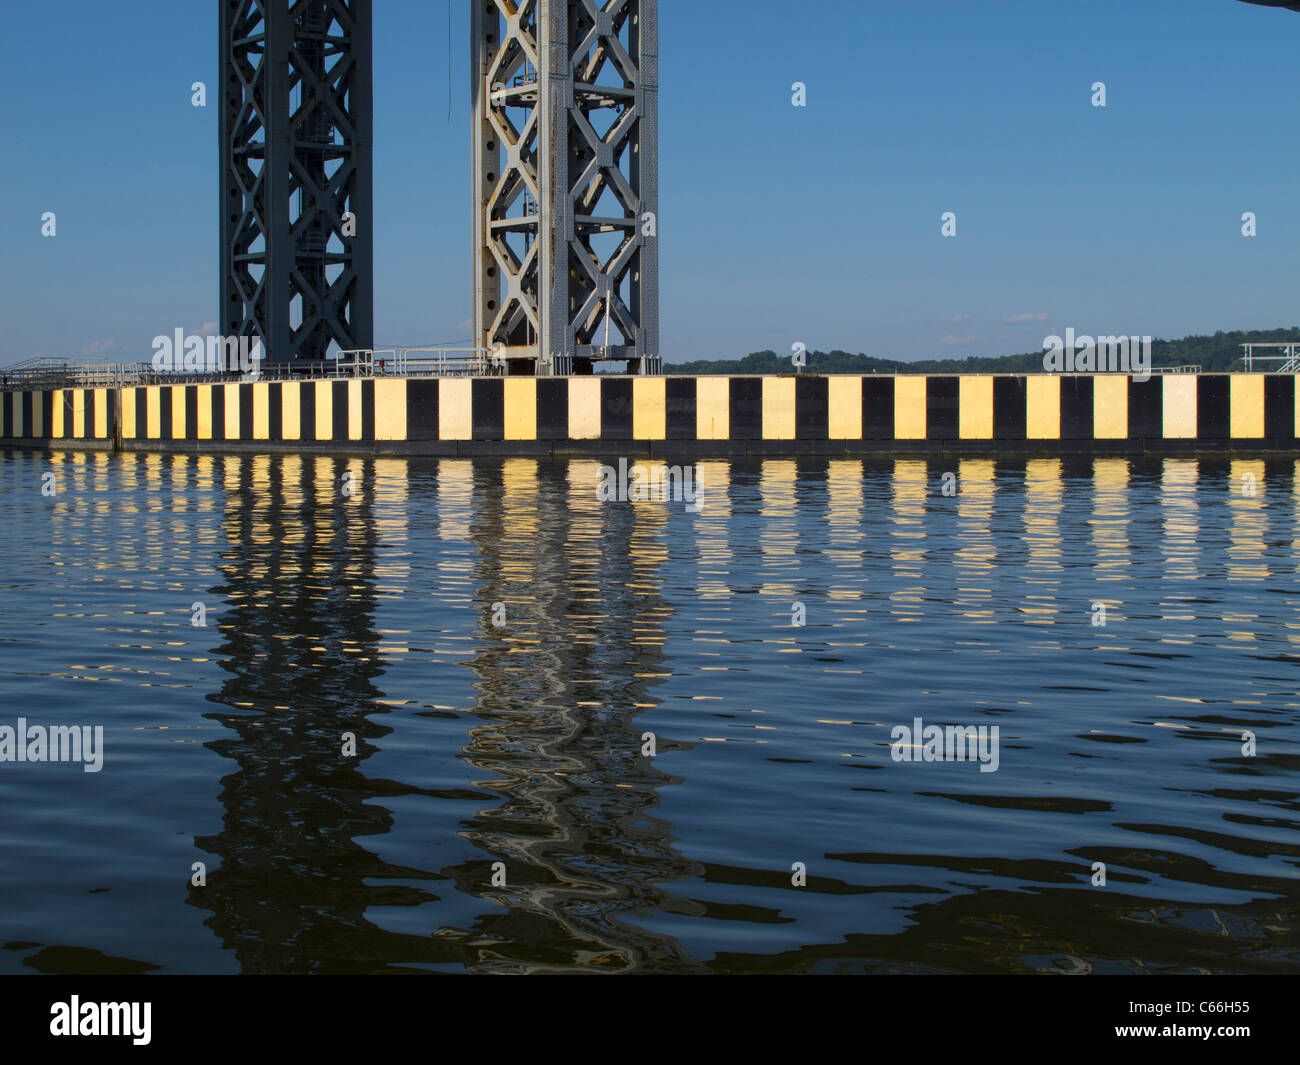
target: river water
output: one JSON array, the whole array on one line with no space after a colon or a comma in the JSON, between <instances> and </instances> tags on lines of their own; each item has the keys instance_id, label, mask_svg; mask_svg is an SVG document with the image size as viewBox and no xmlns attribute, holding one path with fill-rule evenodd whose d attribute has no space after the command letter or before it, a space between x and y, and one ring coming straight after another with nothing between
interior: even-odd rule
<instances>
[{"instance_id":1,"label":"river water","mask_svg":"<svg viewBox=\"0 0 1300 1065\"><path fill-rule=\"evenodd\" d=\"M1299 972L1300 609L1296 463L1273 460L977 459L699 462L700 500L602 502L599 462L0 452L0 725L102 727L102 764L0 761L0 972ZM997 760L929 760L899 732L917 723L984 728Z\"/></svg>"}]
</instances>

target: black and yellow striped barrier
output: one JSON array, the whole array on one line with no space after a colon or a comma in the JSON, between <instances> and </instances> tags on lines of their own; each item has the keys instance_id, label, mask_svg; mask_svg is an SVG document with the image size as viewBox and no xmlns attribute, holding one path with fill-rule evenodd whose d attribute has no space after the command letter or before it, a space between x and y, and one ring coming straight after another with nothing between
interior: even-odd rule
<instances>
[{"instance_id":1,"label":"black and yellow striped barrier","mask_svg":"<svg viewBox=\"0 0 1300 1065\"><path fill-rule=\"evenodd\" d=\"M0 441L30 445L70 440L134 449L217 446L327 449L452 454L608 450L609 445L663 452L681 449L696 453L982 449L1140 450L1296 449L1300 399L1292 375L1179 374L1139 381L1123 375L806 376L633 378L622 377L328 380L0 392Z\"/></svg>"}]
</instances>

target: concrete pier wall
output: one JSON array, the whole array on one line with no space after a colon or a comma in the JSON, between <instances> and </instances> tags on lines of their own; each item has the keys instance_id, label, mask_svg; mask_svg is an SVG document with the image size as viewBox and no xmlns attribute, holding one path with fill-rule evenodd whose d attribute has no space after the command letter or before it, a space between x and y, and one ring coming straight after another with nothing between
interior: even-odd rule
<instances>
[{"instance_id":1,"label":"concrete pier wall","mask_svg":"<svg viewBox=\"0 0 1300 1065\"><path fill-rule=\"evenodd\" d=\"M378 379L171 385L118 389L69 389L0 393L0 443L40 447L64 443L143 450L281 449L449 455L614 452L632 454L790 454L959 451L1104 452L1257 450L1300 451L1300 398L1292 375L1155 375L1145 382L1121 375L637 377Z\"/></svg>"}]
</instances>

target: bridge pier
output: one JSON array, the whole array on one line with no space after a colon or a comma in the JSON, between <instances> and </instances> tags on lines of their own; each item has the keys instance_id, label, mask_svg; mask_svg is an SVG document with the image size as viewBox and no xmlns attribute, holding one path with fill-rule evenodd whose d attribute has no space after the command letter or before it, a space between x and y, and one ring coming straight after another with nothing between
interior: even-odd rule
<instances>
[{"instance_id":1,"label":"bridge pier","mask_svg":"<svg viewBox=\"0 0 1300 1065\"><path fill-rule=\"evenodd\" d=\"M509 364L520 363L538 375L588 374L599 362L624 362L632 373L662 373L658 317L658 0L629 0L611 14L601 0L483 0L472 5L472 90L474 153L474 344L496 352Z\"/></svg>"}]
</instances>

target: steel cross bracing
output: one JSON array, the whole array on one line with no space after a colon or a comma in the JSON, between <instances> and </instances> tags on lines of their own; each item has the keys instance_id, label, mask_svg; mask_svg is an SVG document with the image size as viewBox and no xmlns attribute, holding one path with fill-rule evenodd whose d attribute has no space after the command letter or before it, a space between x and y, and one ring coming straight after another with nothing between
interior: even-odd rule
<instances>
[{"instance_id":1,"label":"steel cross bracing","mask_svg":"<svg viewBox=\"0 0 1300 1065\"><path fill-rule=\"evenodd\" d=\"M372 0L221 0L221 334L261 338L267 362L322 361L331 350L373 348Z\"/></svg>"},{"instance_id":2,"label":"steel cross bracing","mask_svg":"<svg viewBox=\"0 0 1300 1065\"><path fill-rule=\"evenodd\" d=\"M630 372L662 373L658 329L658 57L657 0L472 0L475 239L474 343L494 352L494 362L514 373L587 373L600 361L625 361Z\"/></svg>"}]
</instances>

